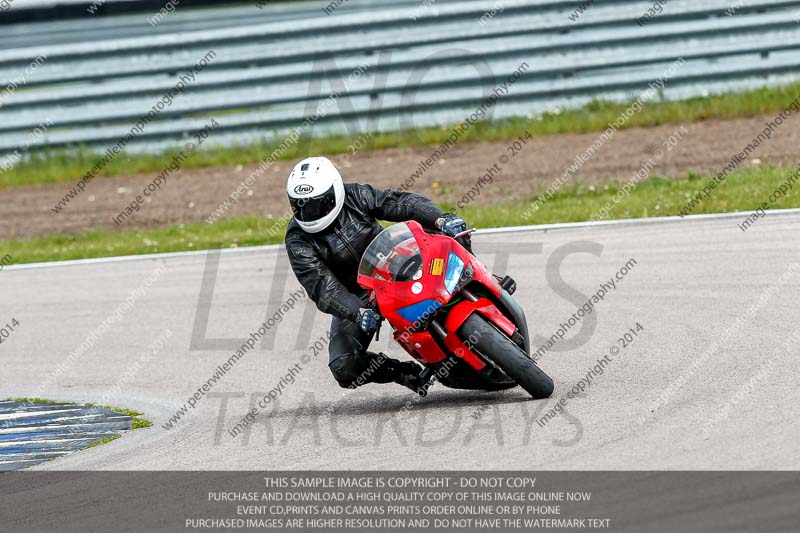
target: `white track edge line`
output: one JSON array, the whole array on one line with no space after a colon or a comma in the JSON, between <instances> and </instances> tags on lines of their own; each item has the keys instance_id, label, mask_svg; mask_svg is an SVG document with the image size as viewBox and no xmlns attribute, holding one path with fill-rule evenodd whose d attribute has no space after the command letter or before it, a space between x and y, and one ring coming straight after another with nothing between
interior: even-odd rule
<instances>
[{"instance_id":1,"label":"white track edge line","mask_svg":"<svg viewBox=\"0 0 800 533\"><path fill-rule=\"evenodd\" d=\"M678 216L672 216L596 221L576 222L480 229L475 234L493 234L535 231L543 231L589 227L628 225L640 225L664 223L674 223L686 221L733 218L751 215L752 211L690 215L682 218ZM11 265L4 267L2 271L23 270L50 267L56 267L141 260L154 260L195 256L205 254L212 250L222 253L251 253L265 251L270 251L283 248L284 244L273 244L256 246L219 249L212 249L123 256L118 256ZM800 214L800 208L768 210L767 214L785 215Z\"/></svg>"}]
</instances>

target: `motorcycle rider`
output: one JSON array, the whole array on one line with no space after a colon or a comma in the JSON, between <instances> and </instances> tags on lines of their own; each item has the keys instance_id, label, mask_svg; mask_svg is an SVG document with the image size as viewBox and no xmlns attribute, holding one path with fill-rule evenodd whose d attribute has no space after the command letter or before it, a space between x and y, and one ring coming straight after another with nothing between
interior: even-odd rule
<instances>
[{"instance_id":1,"label":"motorcycle rider","mask_svg":"<svg viewBox=\"0 0 800 533\"><path fill-rule=\"evenodd\" d=\"M428 230L437 229L447 235L454 236L468 229L464 220L435 206L430 200L418 194L393 190L382 190L356 183L344 183L340 174L331 161L324 157L310 157L298 163L288 177L287 192L294 217L287 228L285 243L290 263L297 278L319 310L333 316L330 333L329 367L339 386L353 388L368 383L398 383L422 395L426 393L426 380L419 375L424 368L412 361L403 362L367 350L383 318L369 306L366 291L357 284L358 267L363 253L369 244L382 230L379 220L398 222L415 220Z\"/></svg>"}]
</instances>

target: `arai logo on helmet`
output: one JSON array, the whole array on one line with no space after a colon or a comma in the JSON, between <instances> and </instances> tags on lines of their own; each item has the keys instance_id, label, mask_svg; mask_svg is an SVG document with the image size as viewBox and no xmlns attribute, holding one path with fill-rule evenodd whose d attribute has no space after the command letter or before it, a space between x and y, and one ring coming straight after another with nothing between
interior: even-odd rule
<instances>
[{"instance_id":1,"label":"arai logo on helmet","mask_svg":"<svg viewBox=\"0 0 800 533\"><path fill-rule=\"evenodd\" d=\"M299 184L301 185L297 185L294 189L294 193L302 195L311 193L315 190L314 189L311 185L305 184Z\"/></svg>"}]
</instances>

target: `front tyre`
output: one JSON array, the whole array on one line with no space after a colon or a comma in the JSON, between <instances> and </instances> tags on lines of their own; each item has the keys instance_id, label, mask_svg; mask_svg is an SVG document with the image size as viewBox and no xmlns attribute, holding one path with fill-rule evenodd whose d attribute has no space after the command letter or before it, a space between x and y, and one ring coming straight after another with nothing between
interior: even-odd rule
<instances>
[{"instance_id":1,"label":"front tyre","mask_svg":"<svg viewBox=\"0 0 800 533\"><path fill-rule=\"evenodd\" d=\"M494 326L491 322L478 312L474 312L465 322L460 331L463 339L471 339L473 350L478 352L484 359L493 363L534 398L541 399L549 397L555 388L552 379L535 364L516 343Z\"/></svg>"}]
</instances>

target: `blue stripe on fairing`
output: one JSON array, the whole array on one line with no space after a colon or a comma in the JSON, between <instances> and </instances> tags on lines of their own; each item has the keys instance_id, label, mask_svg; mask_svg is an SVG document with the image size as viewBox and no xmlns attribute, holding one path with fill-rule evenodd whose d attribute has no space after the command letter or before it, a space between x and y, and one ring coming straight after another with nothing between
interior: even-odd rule
<instances>
[{"instance_id":1,"label":"blue stripe on fairing","mask_svg":"<svg viewBox=\"0 0 800 533\"><path fill-rule=\"evenodd\" d=\"M436 300L428 299L398 310L397 313L407 321L412 323L418 320L425 315L429 315L441 307L442 303Z\"/></svg>"}]
</instances>

